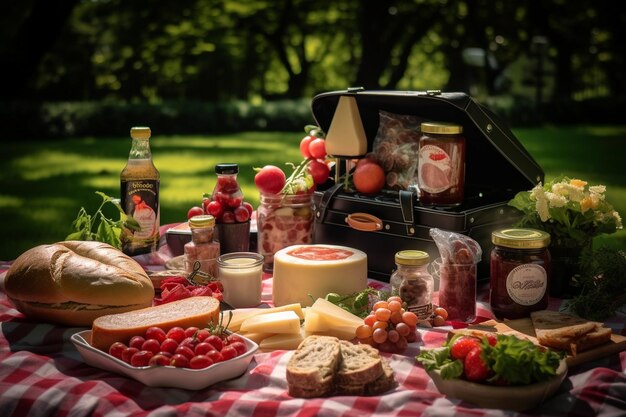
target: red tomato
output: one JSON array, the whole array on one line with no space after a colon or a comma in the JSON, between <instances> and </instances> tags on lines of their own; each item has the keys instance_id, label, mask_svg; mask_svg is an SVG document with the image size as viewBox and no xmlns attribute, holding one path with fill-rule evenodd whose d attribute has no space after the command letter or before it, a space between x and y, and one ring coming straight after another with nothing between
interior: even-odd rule
<instances>
[{"instance_id":1,"label":"red tomato","mask_svg":"<svg viewBox=\"0 0 626 417\"><path fill-rule=\"evenodd\" d=\"M123 352L127 347L124 343L120 342L115 342L110 346L109 351L108 353L112 356L118 359L122 359L122 354Z\"/></svg>"},{"instance_id":2,"label":"red tomato","mask_svg":"<svg viewBox=\"0 0 626 417\"><path fill-rule=\"evenodd\" d=\"M166 333L165 332L162 328L154 326L150 326L146 331L145 338L148 339L155 339L160 343L164 341L167 337Z\"/></svg>"},{"instance_id":3,"label":"red tomato","mask_svg":"<svg viewBox=\"0 0 626 417\"><path fill-rule=\"evenodd\" d=\"M142 351L137 352L133 355L132 356L130 360L130 365L132 366L139 367L148 366L149 364L150 359L154 356L154 353L150 351L144 350L140 350Z\"/></svg>"},{"instance_id":4,"label":"red tomato","mask_svg":"<svg viewBox=\"0 0 626 417\"><path fill-rule=\"evenodd\" d=\"M227 336L226 340L227 344L230 344L238 342L242 343L246 344L245 343L244 339L240 336L236 334L232 334L228 336Z\"/></svg>"},{"instance_id":5,"label":"red tomato","mask_svg":"<svg viewBox=\"0 0 626 417\"><path fill-rule=\"evenodd\" d=\"M205 341L206 343L210 343L218 352L222 350L224 343L221 338L215 335L210 335Z\"/></svg>"},{"instance_id":6,"label":"red tomato","mask_svg":"<svg viewBox=\"0 0 626 417\"><path fill-rule=\"evenodd\" d=\"M189 362L189 367L192 369L203 369L208 367L213 364L213 361L208 357L204 355L197 355L192 358Z\"/></svg>"},{"instance_id":7,"label":"red tomato","mask_svg":"<svg viewBox=\"0 0 626 417\"><path fill-rule=\"evenodd\" d=\"M236 222L241 223L247 222L250 218L250 214L247 208L242 205L234 209L234 215Z\"/></svg>"},{"instance_id":8,"label":"red tomato","mask_svg":"<svg viewBox=\"0 0 626 417\"><path fill-rule=\"evenodd\" d=\"M309 145L312 141L316 139L314 136L308 135L310 136L306 136L301 140L300 145L300 151L303 157L306 159L310 158L311 156L309 149Z\"/></svg>"},{"instance_id":9,"label":"red tomato","mask_svg":"<svg viewBox=\"0 0 626 417\"><path fill-rule=\"evenodd\" d=\"M206 213L212 215L215 219L219 219L222 215L224 211L224 210L221 204L217 201L211 201L205 206L206 208Z\"/></svg>"},{"instance_id":10,"label":"red tomato","mask_svg":"<svg viewBox=\"0 0 626 417\"><path fill-rule=\"evenodd\" d=\"M216 350L212 350L206 353L207 358L208 357L215 363L221 362L225 360L224 359L220 352L219 352Z\"/></svg>"},{"instance_id":11,"label":"red tomato","mask_svg":"<svg viewBox=\"0 0 626 417\"><path fill-rule=\"evenodd\" d=\"M166 366L170 364L170 358L165 355L161 354L157 354L150 358L148 365L151 366Z\"/></svg>"},{"instance_id":12,"label":"red tomato","mask_svg":"<svg viewBox=\"0 0 626 417\"><path fill-rule=\"evenodd\" d=\"M169 365L177 367L188 367L189 363L189 359L185 356L181 354L175 354L170 360L170 361Z\"/></svg>"},{"instance_id":13,"label":"red tomato","mask_svg":"<svg viewBox=\"0 0 626 417\"><path fill-rule=\"evenodd\" d=\"M212 344L205 342L201 342L195 347L194 352L197 355L204 355L211 351L211 350L215 350Z\"/></svg>"},{"instance_id":14,"label":"red tomato","mask_svg":"<svg viewBox=\"0 0 626 417\"><path fill-rule=\"evenodd\" d=\"M330 170L327 164L323 162L316 160L312 160L309 164L308 169L313 179L316 184L321 184L325 183L329 176Z\"/></svg>"},{"instance_id":15,"label":"red tomato","mask_svg":"<svg viewBox=\"0 0 626 417\"><path fill-rule=\"evenodd\" d=\"M251 217L254 210L253 206L248 202L243 202L242 204L248 211Z\"/></svg>"},{"instance_id":16,"label":"red tomato","mask_svg":"<svg viewBox=\"0 0 626 417\"><path fill-rule=\"evenodd\" d=\"M207 329L200 329L196 334L196 338L201 342L205 340L210 334L209 330Z\"/></svg>"},{"instance_id":17,"label":"red tomato","mask_svg":"<svg viewBox=\"0 0 626 417\"><path fill-rule=\"evenodd\" d=\"M175 339L171 338L168 337L168 338L164 340L161 344L160 349L160 351L167 352L173 354L176 350L178 348L179 344Z\"/></svg>"},{"instance_id":18,"label":"red tomato","mask_svg":"<svg viewBox=\"0 0 626 417\"><path fill-rule=\"evenodd\" d=\"M189 327L183 331L186 337L193 337L199 329L196 327L195 327L191 326L193 327Z\"/></svg>"},{"instance_id":19,"label":"red tomato","mask_svg":"<svg viewBox=\"0 0 626 417\"><path fill-rule=\"evenodd\" d=\"M141 350L144 351L149 351L153 354L158 354L161 350L161 344L155 339L147 339L143 344Z\"/></svg>"},{"instance_id":20,"label":"red tomato","mask_svg":"<svg viewBox=\"0 0 626 417\"><path fill-rule=\"evenodd\" d=\"M240 342L236 342L229 344L229 346L234 347L237 353L237 356L244 354L247 350L246 346L244 343Z\"/></svg>"},{"instance_id":21,"label":"red tomato","mask_svg":"<svg viewBox=\"0 0 626 417\"><path fill-rule=\"evenodd\" d=\"M325 158L326 154L325 144L325 140L321 138L317 138L309 143L309 152L311 158L320 159Z\"/></svg>"},{"instance_id":22,"label":"red tomato","mask_svg":"<svg viewBox=\"0 0 626 417\"><path fill-rule=\"evenodd\" d=\"M183 328L178 326L170 329L166 334L167 338L169 338L173 339L178 343L182 342L184 340L185 336L185 332Z\"/></svg>"},{"instance_id":23,"label":"red tomato","mask_svg":"<svg viewBox=\"0 0 626 417\"><path fill-rule=\"evenodd\" d=\"M189 219L191 219L191 217L204 214L204 210L202 207L194 206L188 210L187 217Z\"/></svg>"},{"instance_id":24,"label":"red tomato","mask_svg":"<svg viewBox=\"0 0 626 417\"><path fill-rule=\"evenodd\" d=\"M222 223L234 223L236 222L235 215L232 211L225 211L222 216Z\"/></svg>"},{"instance_id":25,"label":"red tomato","mask_svg":"<svg viewBox=\"0 0 626 417\"><path fill-rule=\"evenodd\" d=\"M127 347L122 353L121 358L124 362L129 363L132 357L135 353L139 352L139 349L134 347Z\"/></svg>"},{"instance_id":26,"label":"red tomato","mask_svg":"<svg viewBox=\"0 0 626 417\"><path fill-rule=\"evenodd\" d=\"M220 351L224 361L231 359L237 356L238 356L237 350L233 346L227 345Z\"/></svg>"},{"instance_id":27,"label":"red tomato","mask_svg":"<svg viewBox=\"0 0 626 417\"><path fill-rule=\"evenodd\" d=\"M130 339L129 346L129 347L133 347L138 349L139 350L145 341L145 338L141 336L134 336Z\"/></svg>"},{"instance_id":28,"label":"red tomato","mask_svg":"<svg viewBox=\"0 0 626 417\"><path fill-rule=\"evenodd\" d=\"M279 168L275 166L267 165L257 172L254 178L256 187L263 193L276 194L280 192L284 186L286 181L285 173Z\"/></svg>"},{"instance_id":29,"label":"red tomato","mask_svg":"<svg viewBox=\"0 0 626 417\"><path fill-rule=\"evenodd\" d=\"M184 345L178 345L180 346L176 349L174 357L177 353L183 355L189 359L193 358L195 355L195 351L188 346Z\"/></svg>"}]
</instances>

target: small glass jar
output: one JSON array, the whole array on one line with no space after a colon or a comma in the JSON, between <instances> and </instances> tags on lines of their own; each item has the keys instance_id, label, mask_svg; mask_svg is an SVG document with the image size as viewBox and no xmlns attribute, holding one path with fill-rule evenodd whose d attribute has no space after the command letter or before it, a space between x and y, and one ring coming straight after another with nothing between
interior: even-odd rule
<instances>
[{"instance_id":1,"label":"small glass jar","mask_svg":"<svg viewBox=\"0 0 626 417\"><path fill-rule=\"evenodd\" d=\"M212 194L212 200L220 203L225 211L231 211L240 206L243 202L243 194L237 180L238 170L238 164L234 163L223 163L215 165L215 172L217 176L217 181Z\"/></svg>"},{"instance_id":2,"label":"small glass jar","mask_svg":"<svg viewBox=\"0 0 626 417\"><path fill-rule=\"evenodd\" d=\"M492 232L492 241L495 246L492 250L490 260L490 305L497 318L504 319L513 319L529 317L531 312L548 308L549 282L551 270L551 259L548 247L550 243L550 235L543 231L531 229L510 228Z\"/></svg>"},{"instance_id":3,"label":"small glass jar","mask_svg":"<svg viewBox=\"0 0 626 417\"><path fill-rule=\"evenodd\" d=\"M427 252L416 250L405 250L395 253L396 270L391 274L390 281L392 290L392 294L400 296L407 305L407 310L413 312L421 319L427 319L432 313L433 309L432 304L432 300L434 285L434 280L428 269L430 258Z\"/></svg>"},{"instance_id":4,"label":"small glass jar","mask_svg":"<svg viewBox=\"0 0 626 417\"><path fill-rule=\"evenodd\" d=\"M434 206L453 206L460 205L464 198L466 141L462 133L464 127L454 124L430 122L421 124L422 135L419 141L418 174L419 198L420 204Z\"/></svg>"},{"instance_id":5,"label":"small glass jar","mask_svg":"<svg viewBox=\"0 0 626 417\"><path fill-rule=\"evenodd\" d=\"M273 272L273 266L274 254L279 250L291 245L312 243L312 231L314 218L312 207L312 194L272 194L260 193L260 205L257 210L257 238L258 242L257 251L264 256L263 272Z\"/></svg>"},{"instance_id":6,"label":"small glass jar","mask_svg":"<svg viewBox=\"0 0 626 417\"><path fill-rule=\"evenodd\" d=\"M262 291L262 273L263 256L257 253L249 252L234 252L219 256L217 260L219 272L219 279L223 286L224 290L224 301L236 308L256 307L261 303Z\"/></svg>"},{"instance_id":7,"label":"small glass jar","mask_svg":"<svg viewBox=\"0 0 626 417\"><path fill-rule=\"evenodd\" d=\"M217 265L217 259L220 254L220 243L214 240L214 234L215 220L213 216L209 215L193 216L189 221L189 225L193 239L184 246L184 257L185 273L192 273L196 268L196 262L199 262L199 271L207 274L211 277L217 277L218 270Z\"/></svg>"},{"instance_id":8,"label":"small glass jar","mask_svg":"<svg viewBox=\"0 0 626 417\"><path fill-rule=\"evenodd\" d=\"M439 305L447 311L449 320L469 323L474 321L476 314L477 280L477 265L474 263L453 263L442 261L439 266L439 275L440 281L438 299Z\"/></svg>"}]
</instances>

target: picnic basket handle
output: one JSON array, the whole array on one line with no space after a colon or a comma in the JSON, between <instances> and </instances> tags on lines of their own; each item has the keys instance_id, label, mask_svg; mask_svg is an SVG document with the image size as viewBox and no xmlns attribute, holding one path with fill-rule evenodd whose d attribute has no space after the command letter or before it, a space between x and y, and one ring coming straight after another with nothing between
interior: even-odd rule
<instances>
[{"instance_id":1,"label":"picnic basket handle","mask_svg":"<svg viewBox=\"0 0 626 417\"><path fill-rule=\"evenodd\" d=\"M356 230L367 232L379 231L383 228L383 224L382 220L377 217L370 214L364 213L353 213L347 216L347 222L350 227Z\"/></svg>"}]
</instances>

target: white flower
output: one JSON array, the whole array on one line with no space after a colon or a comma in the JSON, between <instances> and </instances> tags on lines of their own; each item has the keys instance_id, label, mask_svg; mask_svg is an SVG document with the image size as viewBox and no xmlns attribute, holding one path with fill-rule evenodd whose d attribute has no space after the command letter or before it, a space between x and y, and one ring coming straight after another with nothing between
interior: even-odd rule
<instances>
[{"instance_id":1,"label":"white flower","mask_svg":"<svg viewBox=\"0 0 626 417\"><path fill-rule=\"evenodd\" d=\"M588 190L592 193L599 194L603 194L606 190L606 186L602 185L598 185L594 186L590 186Z\"/></svg>"},{"instance_id":2,"label":"white flower","mask_svg":"<svg viewBox=\"0 0 626 417\"><path fill-rule=\"evenodd\" d=\"M569 197L569 200L575 202L580 202L584 198L585 194L584 187L569 183L565 182L560 182L555 184L551 187L551 191L556 194L566 197Z\"/></svg>"},{"instance_id":3,"label":"white flower","mask_svg":"<svg viewBox=\"0 0 626 417\"><path fill-rule=\"evenodd\" d=\"M549 203L550 208L551 207L563 207L567 204L568 200L565 196L549 192L548 191L545 195Z\"/></svg>"},{"instance_id":4,"label":"white flower","mask_svg":"<svg viewBox=\"0 0 626 417\"><path fill-rule=\"evenodd\" d=\"M616 228L618 229L622 229L623 226L621 217L620 216L618 212L614 210L612 213L613 217L615 217L616 221Z\"/></svg>"},{"instance_id":5,"label":"white flower","mask_svg":"<svg viewBox=\"0 0 626 417\"><path fill-rule=\"evenodd\" d=\"M543 188L540 183L532 189L531 193L530 198L536 200L536 210L540 217L541 221L546 222L550 217L548 204L548 200L545 192Z\"/></svg>"}]
</instances>

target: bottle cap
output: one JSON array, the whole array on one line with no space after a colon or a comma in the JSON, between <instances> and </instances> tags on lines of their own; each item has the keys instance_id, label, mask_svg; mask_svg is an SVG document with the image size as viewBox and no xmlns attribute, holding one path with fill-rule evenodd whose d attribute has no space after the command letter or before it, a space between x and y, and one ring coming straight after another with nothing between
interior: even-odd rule
<instances>
[{"instance_id":1,"label":"bottle cap","mask_svg":"<svg viewBox=\"0 0 626 417\"><path fill-rule=\"evenodd\" d=\"M459 134L463 132L463 126L459 125L447 123L431 122L425 122L421 124L421 128L422 132L426 133L437 134Z\"/></svg>"},{"instance_id":2,"label":"bottle cap","mask_svg":"<svg viewBox=\"0 0 626 417\"><path fill-rule=\"evenodd\" d=\"M413 266L418 266L427 265L430 260L429 254L423 251L415 250L404 250L396 253L395 256L395 262L400 265Z\"/></svg>"},{"instance_id":3,"label":"bottle cap","mask_svg":"<svg viewBox=\"0 0 626 417\"><path fill-rule=\"evenodd\" d=\"M215 166L215 170L216 174L237 174L238 172L238 164L234 163L221 163L223 164L218 164Z\"/></svg>"},{"instance_id":4,"label":"bottle cap","mask_svg":"<svg viewBox=\"0 0 626 417\"><path fill-rule=\"evenodd\" d=\"M215 218L211 215L199 215L189 218L189 224L190 228L198 228L211 227L215 226Z\"/></svg>"},{"instance_id":5,"label":"bottle cap","mask_svg":"<svg viewBox=\"0 0 626 417\"><path fill-rule=\"evenodd\" d=\"M151 129L148 127L132 127L130 131L130 134L131 138L136 139L149 139L151 135Z\"/></svg>"},{"instance_id":6,"label":"bottle cap","mask_svg":"<svg viewBox=\"0 0 626 417\"><path fill-rule=\"evenodd\" d=\"M512 228L494 231L492 234L492 243L499 246L518 249L537 249L547 247L550 243L551 238L549 233L534 229Z\"/></svg>"}]
</instances>

